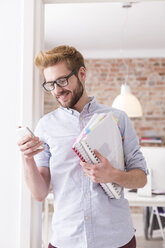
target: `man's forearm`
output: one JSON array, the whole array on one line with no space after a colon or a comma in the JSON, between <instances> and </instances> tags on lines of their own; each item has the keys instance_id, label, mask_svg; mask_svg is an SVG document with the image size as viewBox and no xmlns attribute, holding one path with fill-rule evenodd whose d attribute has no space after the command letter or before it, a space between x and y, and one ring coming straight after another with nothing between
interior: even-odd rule
<instances>
[{"instance_id":1,"label":"man's forearm","mask_svg":"<svg viewBox=\"0 0 165 248\"><path fill-rule=\"evenodd\" d=\"M100 159L100 163L98 164L92 164L86 163L81 161L80 163L83 167L85 175L86 175L93 181L97 183L105 183L112 182L116 183L122 187L129 188L139 188L144 187L145 183L146 185L147 179L146 174L140 169L133 169L127 172L119 170L113 167L110 162L97 151L95 151L96 156Z\"/></svg>"},{"instance_id":2,"label":"man's forearm","mask_svg":"<svg viewBox=\"0 0 165 248\"><path fill-rule=\"evenodd\" d=\"M46 182L39 171L33 158L29 159L27 159L23 158L24 164L24 169L25 179L28 186L28 188L29 188L33 198L39 201L43 201L46 196L47 196L49 188L49 183L46 183Z\"/></svg>"},{"instance_id":3,"label":"man's forearm","mask_svg":"<svg viewBox=\"0 0 165 248\"><path fill-rule=\"evenodd\" d=\"M137 169L133 169L127 172L123 172L123 171L116 170L114 178L114 182L125 188L140 188L144 187L147 182L147 177L143 170Z\"/></svg>"}]
</instances>

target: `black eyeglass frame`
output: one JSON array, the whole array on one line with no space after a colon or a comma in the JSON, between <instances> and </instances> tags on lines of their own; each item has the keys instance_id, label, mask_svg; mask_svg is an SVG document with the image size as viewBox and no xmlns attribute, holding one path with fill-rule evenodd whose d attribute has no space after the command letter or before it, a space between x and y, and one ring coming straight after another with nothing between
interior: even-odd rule
<instances>
[{"instance_id":1,"label":"black eyeglass frame","mask_svg":"<svg viewBox=\"0 0 165 248\"><path fill-rule=\"evenodd\" d=\"M75 68L68 76L59 78L54 81L50 81L48 82L44 81L44 83L42 85L45 90L49 92L54 90L55 88L55 84L56 84L60 87L64 87L68 85L69 84L68 79L77 72L76 71ZM53 82L53 86L51 90L48 90L45 86L47 85L45 84L50 84L51 83L52 84ZM65 84L61 85L58 81L58 80L62 80L60 79L65 79Z\"/></svg>"}]
</instances>

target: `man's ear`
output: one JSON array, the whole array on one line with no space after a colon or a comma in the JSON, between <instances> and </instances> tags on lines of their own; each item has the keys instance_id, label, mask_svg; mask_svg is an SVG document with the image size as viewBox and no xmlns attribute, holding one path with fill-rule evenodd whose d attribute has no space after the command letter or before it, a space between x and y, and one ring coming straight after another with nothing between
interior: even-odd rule
<instances>
[{"instance_id":1,"label":"man's ear","mask_svg":"<svg viewBox=\"0 0 165 248\"><path fill-rule=\"evenodd\" d=\"M86 68L82 66L82 68L81 66L78 72L78 77L81 82L84 83L86 79Z\"/></svg>"}]
</instances>

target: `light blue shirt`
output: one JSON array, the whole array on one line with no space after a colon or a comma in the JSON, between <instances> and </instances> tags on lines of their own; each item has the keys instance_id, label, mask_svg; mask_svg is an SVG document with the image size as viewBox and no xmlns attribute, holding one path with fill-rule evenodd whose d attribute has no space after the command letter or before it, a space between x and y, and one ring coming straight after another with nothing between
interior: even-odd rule
<instances>
[{"instance_id":1,"label":"light blue shirt","mask_svg":"<svg viewBox=\"0 0 165 248\"><path fill-rule=\"evenodd\" d=\"M116 248L122 246L130 241L134 234L134 230L130 214L128 202L122 194L122 198L118 200L109 198L105 193L100 185L91 181L84 173L78 157L72 149L73 143L94 113L106 113L112 111L119 120L119 127L123 140L123 146L125 162L125 166L127 171L135 168L139 168L143 170L147 173L146 164L144 158L141 153L137 137L130 121L125 113L107 106L101 105L96 102L95 98L91 98L91 102L86 105L81 113L77 112L76 110L60 107L56 110L48 114L41 118L36 128L35 134L45 143L46 149L42 152L35 156L35 160L38 166L45 166L50 168L51 178L54 197L54 211L52 223L53 234L50 243L59 248Z\"/></svg>"}]
</instances>

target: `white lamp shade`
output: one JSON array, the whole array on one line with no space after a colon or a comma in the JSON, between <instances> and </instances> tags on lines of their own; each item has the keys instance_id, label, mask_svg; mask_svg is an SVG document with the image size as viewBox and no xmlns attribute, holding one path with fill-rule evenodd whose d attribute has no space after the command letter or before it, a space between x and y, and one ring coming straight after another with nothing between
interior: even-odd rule
<instances>
[{"instance_id":1,"label":"white lamp shade","mask_svg":"<svg viewBox=\"0 0 165 248\"><path fill-rule=\"evenodd\" d=\"M119 95L115 98L113 102L112 107L125 111L129 117L141 117L142 115L142 108L140 103L138 99L132 94L131 93L130 87L127 85L122 85L121 87L121 91L120 95Z\"/></svg>"}]
</instances>

